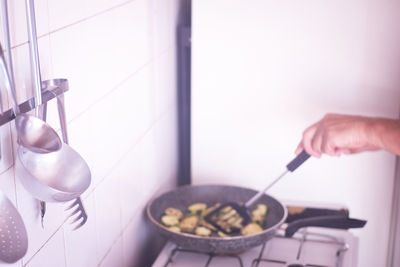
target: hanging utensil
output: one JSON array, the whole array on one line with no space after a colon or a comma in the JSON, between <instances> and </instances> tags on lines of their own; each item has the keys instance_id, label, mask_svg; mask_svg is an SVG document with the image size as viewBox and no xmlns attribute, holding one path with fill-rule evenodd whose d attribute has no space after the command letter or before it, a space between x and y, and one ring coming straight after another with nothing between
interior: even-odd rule
<instances>
[{"instance_id":1,"label":"hanging utensil","mask_svg":"<svg viewBox=\"0 0 400 267\"><path fill-rule=\"evenodd\" d=\"M23 257L26 253L28 245L28 241L26 229L23 221L20 215L14 206L8 198L0 190L0 261L8 263L13 263L17 261Z\"/></svg>"},{"instance_id":2,"label":"hanging utensil","mask_svg":"<svg viewBox=\"0 0 400 267\"><path fill-rule=\"evenodd\" d=\"M293 172L295 170L307 160L311 156L304 151L303 150L300 154L287 165L285 171L272 182L263 190L259 192L243 204L243 203L240 204L236 202L228 202L223 204L208 214L204 219L208 222L213 225L226 234L231 234L240 231L241 228L236 227L237 223L231 224L227 224L226 222L235 216L240 221L239 223L242 227L248 224L251 220L250 212L249 209L261 196L276 183L289 172ZM222 226L226 225L227 227Z\"/></svg>"},{"instance_id":3,"label":"hanging utensil","mask_svg":"<svg viewBox=\"0 0 400 267\"><path fill-rule=\"evenodd\" d=\"M80 197L79 197L74 200L72 204L68 206L66 210L72 210L72 213L68 216L72 217L75 216L71 223L73 224L77 222L79 222L78 223L73 230L76 230L82 226L86 223L88 217ZM65 111L64 94L60 94L57 98L57 105L59 117L60 124L61 128L62 136L64 143L68 144L69 143L68 139L67 124ZM55 82L57 81L51 80L50 79L49 83L51 82Z\"/></svg>"},{"instance_id":4,"label":"hanging utensil","mask_svg":"<svg viewBox=\"0 0 400 267\"><path fill-rule=\"evenodd\" d=\"M36 198L43 201L56 202L64 202L69 201L78 197L89 187L91 178L90 170L84 159L74 150L64 142L60 150L51 153L41 154L35 153L21 146L18 148L17 153L16 167L17 175L25 189L29 192Z\"/></svg>"},{"instance_id":5,"label":"hanging utensil","mask_svg":"<svg viewBox=\"0 0 400 267\"><path fill-rule=\"evenodd\" d=\"M15 121L19 144L29 149L38 153L47 153L59 150L61 147L61 141L55 130L48 124L36 117L28 114L20 114L19 106L18 106L16 98L15 89L7 69L6 63L1 44L0 45L0 71L4 79L6 88L11 97L14 115L16 116Z\"/></svg>"}]
</instances>

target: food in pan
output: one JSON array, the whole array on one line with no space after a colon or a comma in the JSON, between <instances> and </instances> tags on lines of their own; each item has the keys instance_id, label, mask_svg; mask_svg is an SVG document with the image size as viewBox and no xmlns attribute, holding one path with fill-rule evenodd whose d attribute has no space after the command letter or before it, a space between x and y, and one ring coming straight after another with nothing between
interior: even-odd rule
<instances>
[{"instance_id":1,"label":"food in pan","mask_svg":"<svg viewBox=\"0 0 400 267\"><path fill-rule=\"evenodd\" d=\"M258 204L255 208L251 210L251 222L246 225L242 225L243 219L235 210L228 206L218 211L215 220L217 227L204 220L205 216L213 211L221 205L218 203L209 207L204 203L194 203L188 207L184 214L181 210L171 207L167 208L161 218L161 222L171 231L189 233L199 236L206 237L212 236L224 238L239 235L252 235L263 231L263 227L268 209L266 205L262 204ZM232 229L240 229L238 233L232 231Z\"/></svg>"}]
</instances>

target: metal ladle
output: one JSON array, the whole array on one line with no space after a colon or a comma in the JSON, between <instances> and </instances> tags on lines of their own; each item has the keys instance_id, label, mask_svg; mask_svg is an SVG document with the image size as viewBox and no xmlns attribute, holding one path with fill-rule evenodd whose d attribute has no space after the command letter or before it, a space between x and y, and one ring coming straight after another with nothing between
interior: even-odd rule
<instances>
[{"instance_id":1,"label":"metal ladle","mask_svg":"<svg viewBox=\"0 0 400 267\"><path fill-rule=\"evenodd\" d=\"M19 108L16 98L14 85L11 81L10 76L7 69L2 47L0 43L0 70L4 79L5 85L12 100L13 110L16 117L15 121L18 137L18 143L24 147L36 153L47 153L57 151L62 147L62 143L56 131L48 124L42 120L34 116L27 114L21 114Z\"/></svg>"}]
</instances>

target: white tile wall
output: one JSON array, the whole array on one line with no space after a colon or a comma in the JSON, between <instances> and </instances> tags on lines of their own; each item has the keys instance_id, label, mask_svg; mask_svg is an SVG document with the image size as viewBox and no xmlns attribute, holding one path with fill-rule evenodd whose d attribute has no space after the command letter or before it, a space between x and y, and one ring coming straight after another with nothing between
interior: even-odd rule
<instances>
[{"instance_id":1,"label":"white tile wall","mask_svg":"<svg viewBox=\"0 0 400 267\"><path fill-rule=\"evenodd\" d=\"M154 195L175 185L177 164L176 103L176 64L175 37L179 0L103 0L99 1L89 0L60 1L52 0L35 0L42 80L57 78L68 78L70 89L65 95L70 145L84 157L92 170L92 182L90 188L81 196L89 217L87 224L74 232L63 203L48 203L43 229L40 222L39 204L20 183L14 172L10 155L5 163L5 171L0 174L0 187L17 207L23 218L28 232L29 244L28 252L22 260L10 266L63 266L72 267L111 266L129 266L140 261L142 245L146 240L148 232L143 231L145 205ZM8 1L12 39L14 68L18 98L20 102L33 96L31 83L24 0ZM55 103L49 103L47 121L59 131L59 126ZM16 142L14 124L7 125L12 141L3 147L15 155Z\"/></svg>"}]
</instances>

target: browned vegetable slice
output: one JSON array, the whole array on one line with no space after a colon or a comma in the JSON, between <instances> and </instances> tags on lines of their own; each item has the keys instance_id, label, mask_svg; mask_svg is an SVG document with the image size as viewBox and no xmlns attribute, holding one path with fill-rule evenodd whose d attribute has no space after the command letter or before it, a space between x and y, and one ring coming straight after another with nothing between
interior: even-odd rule
<instances>
[{"instance_id":1,"label":"browned vegetable slice","mask_svg":"<svg viewBox=\"0 0 400 267\"><path fill-rule=\"evenodd\" d=\"M177 226L171 226L169 227L168 228L168 229L174 232L181 232L181 229Z\"/></svg>"},{"instance_id":2,"label":"browned vegetable slice","mask_svg":"<svg viewBox=\"0 0 400 267\"><path fill-rule=\"evenodd\" d=\"M166 226L175 226L179 224L179 218L175 216L168 215L164 215L163 217L162 215L161 222Z\"/></svg>"},{"instance_id":3,"label":"browned vegetable slice","mask_svg":"<svg viewBox=\"0 0 400 267\"><path fill-rule=\"evenodd\" d=\"M204 220L203 219L200 223L200 225L205 227L211 230L216 231L218 230L211 224Z\"/></svg>"},{"instance_id":4,"label":"browned vegetable slice","mask_svg":"<svg viewBox=\"0 0 400 267\"><path fill-rule=\"evenodd\" d=\"M195 233L196 235L206 237L210 236L212 232L211 230L205 227L201 226L197 227L196 226Z\"/></svg>"},{"instance_id":5,"label":"browned vegetable slice","mask_svg":"<svg viewBox=\"0 0 400 267\"><path fill-rule=\"evenodd\" d=\"M268 209L266 205L262 204L258 204L255 209L251 212L251 220L254 222L260 224L258 225L263 225L265 218L266 218L267 210Z\"/></svg>"},{"instance_id":6,"label":"browned vegetable slice","mask_svg":"<svg viewBox=\"0 0 400 267\"><path fill-rule=\"evenodd\" d=\"M204 203L195 203L191 205L188 208L188 210L190 214L199 214L203 212L203 211L207 209L207 205Z\"/></svg>"},{"instance_id":7,"label":"browned vegetable slice","mask_svg":"<svg viewBox=\"0 0 400 267\"><path fill-rule=\"evenodd\" d=\"M196 227L197 226L199 221L199 217L197 216L188 216L190 217L183 218L181 222L179 223L179 227L180 227L182 231L187 232L193 232Z\"/></svg>"},{"instance_id":8,"label":"browned vegetable slice","mask_svg":"<svg viewBox=\"0 0 400 267\"><path fill-rule=\"evenodd\" d=\"M255 223L249 223L241 230L241 234L244 235L249 235L256 234L263 231L263 230L259 224Z\"/></svg>"},{"instance_id":9,"label":"browned vegetable slice","mask_svg":"<svg viewBox=\"0 0 400 267\"><path fill-rule=\"evenodd\" d=\"M183 217L183 213L178 209L170 207L166 209L165 212L166 215L169 215L178 217L178 219L181 219Z\"/></svg>"},{"instance_id":10,"label":"browned vegetable slice","mask_svg":"<svg viewBox=\"0 0 400 267\"><path fill-rule=\"evenodd\" d=\"M216 209L222 204L219 203L217 203L213 206L208 208L202 212L201 216L204 217L206 216L210 213Z\"/></svg>"}]
</instances>

